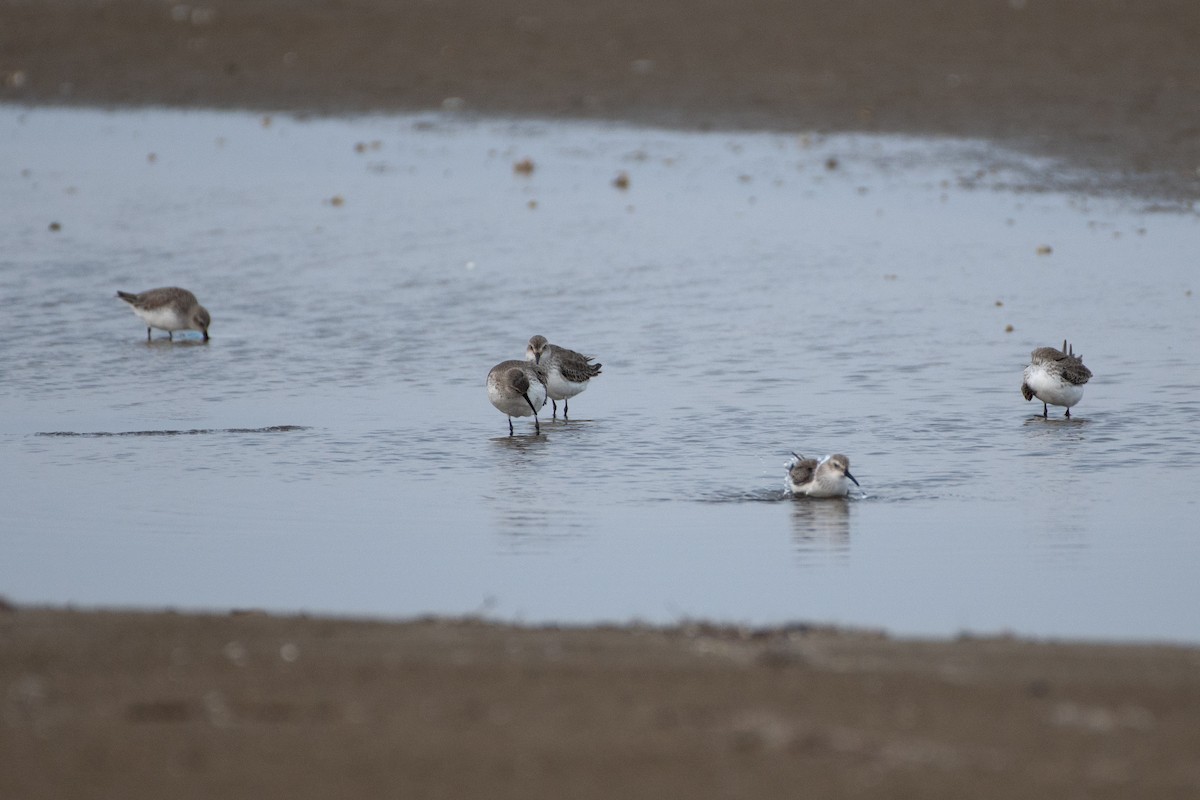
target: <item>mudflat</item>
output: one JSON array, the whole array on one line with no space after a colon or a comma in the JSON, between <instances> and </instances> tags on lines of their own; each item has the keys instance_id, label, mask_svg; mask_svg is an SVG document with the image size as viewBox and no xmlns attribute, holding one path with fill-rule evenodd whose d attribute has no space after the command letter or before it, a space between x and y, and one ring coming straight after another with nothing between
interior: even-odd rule
<instances>
[{"instance_id":1,"label":"mudflat","mask_svg":"<svg viewBox=\"0 0 1200 800\"><path fill-rule=\"evenodd\" d=\"M325 113L428 109L447 106L488 113L616 119L675 126L824 131L864 131L984 137L1055 156L1107 174L1107 184L1120 189L1195 198L1200 185L1200 5L1187 0L945 0L603 0L440 0L431 3L376 0L213 0L186 4L154 0L0 0L0 102L226 107Z\"/></svg>"},{"instance_id":2,"label":"mudflat","mask_svg":"<svg viewBox=\"0 0 1200 800\"><path fill-rule=\"evenodd\" d=\"M672 628L520 628L467 620L423 620L395 623L242 614L228 616L28 610L0 613L0 795L6 798L323 797L784 797L1196 797L1200 782L1200 652L1188 648L1037 643L1010 639L903 641L872 634L797 627L767 632L697 625Z\"/></svg>"}]
</instances>

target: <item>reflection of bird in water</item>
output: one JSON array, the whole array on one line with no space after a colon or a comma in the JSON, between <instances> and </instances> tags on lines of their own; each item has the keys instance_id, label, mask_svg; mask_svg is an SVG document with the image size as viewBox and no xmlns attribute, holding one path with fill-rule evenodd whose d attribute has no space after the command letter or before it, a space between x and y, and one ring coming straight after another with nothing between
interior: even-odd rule
<instances>
[{"instance_id":1,"label":"reflection of bird in water","mask_svg":"<svg viewBox=\"0 0 1200 800\"><path fill-rule=\"evenodd\" d=\"M858 482L849 471L849 460L847 456L840 454L827 455L821 459L807 459L793 452L793 459L787 463L788 472L786 479L787 488L794 495L804 495L812 497L843 497L848 494L851 480L857 486Z\"/></svg>"},{"instance_id":2,"label":"reflection of bird in water","mask_svg":"<svg viewBox=\"0 0 1200 800\"><path fill-rule=\"evenodd\" d=\"M1070 408L1081 400L1084 386L1092 376L1091 371L1082 363L1082 355L1075 355L1065 339L1061 351L1052 347L1039 347L1031 352L1031 362L1024 370L1021 391L1027 402L1035 397L1043 401L1043 417L1048 418L1048 404L1066 407L1065 417L1070 418Z\"/></svg>"},{"instance_id":3,"label":"reflection of bird in water","mask_svg":"<svg viewBox=\"0 0 1200 800\"><path fill-rule=\"evenodd\" d=\"M500 535L500 546L510 550L550 552L550 548L579 533L591 520L590 516L577 514L578 508L572 507L570 493L541 496L536 502L531 502L529 487L539 485L544 463L544 449L553 445L546 436L498 436L490 439L485 473L472 483L472 490L479 499L478 508L487 510L491 528Z\"/></svg>"},{"instance_id":4,"label":"reflection of bird in water","mask_svg":"<svg viewBox=\"0 0 1200 800\"><path fill-rule=\"evenodd\" d=\"M794 503L792 516L793 538L798 551L848 551L850 536L850 503L839 502L837 503Z\"/></svg>"}]
</instances>

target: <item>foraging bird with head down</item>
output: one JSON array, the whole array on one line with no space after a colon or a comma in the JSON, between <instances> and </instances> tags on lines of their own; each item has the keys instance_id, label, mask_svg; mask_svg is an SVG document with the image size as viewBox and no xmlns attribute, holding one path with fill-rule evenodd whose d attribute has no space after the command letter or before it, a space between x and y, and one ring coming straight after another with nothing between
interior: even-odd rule
<instances>
[{"instance_id":1,"label":"foraging bird with head down","mask_svg":"<svg viewBox=\"0 0 1200 800\"><path fill-rule=\"evenodd\" d=\"M541 432L537 414L546 401L546 389L544 373L533 364L519 360L508 360L498 364L489 371L486 381L488 397L493 406L508 416L510 436L514 433L512 417L534 416L536 434Z\"/></svg>"},{"instance_id":2,"label":"foraging bird with head down","mask_svg":"<svg viewBox=\"0 0 1200 800\"><path fill-rule=\"evenodd\" d=\"M141 293L117 292L117 297L129 304L134 312L147 324L147 342L151 337L151 329L156 328L167 331L169 339L173 340L173 332L183 330L195 330L201 332L205 341L209 340L208 329L211 323L210 314L197 300L193 292L177 287L166 287L149 290Z\"/></svg>"}]
</instances>

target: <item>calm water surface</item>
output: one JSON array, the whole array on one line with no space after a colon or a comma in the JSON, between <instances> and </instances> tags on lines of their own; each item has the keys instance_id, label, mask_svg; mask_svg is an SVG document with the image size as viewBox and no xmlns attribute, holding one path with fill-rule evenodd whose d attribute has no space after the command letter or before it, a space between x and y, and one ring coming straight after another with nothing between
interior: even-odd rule
<instances>
[{"instance_id":1,"label":"calm water surface","mask_svg":"<svg viewBox=\"0 0 1200 800\"><path fill-rule=\"evenodd\" d=\"M0 108L0 453L0 593L18 602L210 609L234 607L393 616L476 613L524 622L673 621L691 618L758 624L804 620L881 627L900 634L1012 631L1029 635L1199 642L1200 297L1193 297L1200 219L1192 210L1015 189L1054 165L1020 158L981 143L887 138L724 134L423 116L304 121L241 114ZM482 388L491 365L518 356L533 333L597 356L605 371L572 405L571 423L517 420L514 438ZM1071 421L1022 399L1018 387L1030 349L1069 337L1095 374ZM165 285L190 287L213 314L212 342L145 340L145 328L113 294ZM848 501L790 501L781 492L788 451L848 453L866 496Z\"/></svg>"}]
</instances>

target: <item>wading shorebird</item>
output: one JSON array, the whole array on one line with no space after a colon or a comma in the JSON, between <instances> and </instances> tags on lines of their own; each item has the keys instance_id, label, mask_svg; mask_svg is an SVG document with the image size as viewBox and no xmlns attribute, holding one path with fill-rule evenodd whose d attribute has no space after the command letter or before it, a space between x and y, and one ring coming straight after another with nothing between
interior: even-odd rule
<instances>
[{"instance_id":1,"label":"wading shorebird","mask_svg":"<svg viewBox=\"0 0 1200 800\"><path fill-rule=\"evenodd\" d=\"M568 399L586 390L590 379L600 374L602 365L590 363L595 357L584 355L569 349L550 344L544 336L536 335L529 340L526 351L526 359L536 364L545 371L547 392L552 403L553 417L557 416L557 400L564 400L564 421L568 414Z\"/></svg>"},{"instance_id":2,"label":"wading shorebird","mask_svg":"<svg viewBox=\"0 0 1200 800\"><path fill-rule=\"evenodd\" d=\"M493 406L508 416L510 436L514 433L512 417L534 416L535 432L540 434L540 424L537 416L538 410L543 407L546 399L546 387L544 377L534 364L519 360L508 360L498 364L489 371L486 382L488 397Z\"/></svg>"},{"instance_id":3,"label":"wading shorebird","mask_svg":"<svg viewBox=\"0 0 1200 800\"><path fill-rule=\"evenodd\" d=\"M806 459L793 451L793 459L787 463L786 487L794 495L802 495L821 498L830 497L842 497L848 494L851 481L857 486L858 482L849 471L849 460L847 456L840 454L827 455L820 459Z\"/></svg>"},{"instance_id":4,"label":"wading shorebird","mask_svg":"<svg viewBox=\"0 0 1200 800\"><path fill-rule=\"evenodd\" d=\"M192 292L176 287L163 287L139 293L117 292L117 296L130 305L135 314L147 324L147 340L151 340L151 329L156 328L167 331L169 339L173 340L173 331L194 330L201 332L205 341L209 340L208 330L211 320L209 312L201 306Z\"/></svg>"},{"instance_id":5,"label":"wading shorebird","mask_svg":"<svg viewBox=\"0 0 1200 800\"><path fill-rule=\"evenodd\" d=\"M1075 355L1065 339L1061 351L1052 347L1039 347L1032 351L1030 364L1024 369L1021 393L1028 402L1035 397L1044 402L1043 417L1048 419L1048 404L1066 407L1065 417L1070 418L1070 408L1081 400L1084 386L1092 376L1092 372L1082 364L1082 355Z\"/></svg>"}]
</instances>

